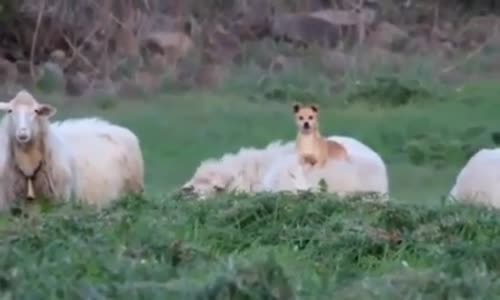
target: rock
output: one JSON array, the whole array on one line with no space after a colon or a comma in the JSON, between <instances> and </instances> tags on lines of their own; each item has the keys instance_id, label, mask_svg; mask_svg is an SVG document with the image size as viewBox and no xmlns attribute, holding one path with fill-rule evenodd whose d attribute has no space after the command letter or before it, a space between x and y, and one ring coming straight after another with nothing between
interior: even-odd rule
<instances>
[{"instance_id":1,"label":"rock","mask_svg":"<svg viewBox=\"0 0 500 300\"><path fill-rule=\"evenodd\" d=\"M402 51L409 38L408 33L393 24L386 22L380 22L368 36L368 42L371 46L376 47L384 48L388 50L395 51Z\"/></svg>"},{"instance_id":2,"label":"rock","mask_svg":"<svg viewBox=\"0 0 500 300\"><path fill-rule=\"evenodd\" d=\"M203 49L203 60L206 62L222 64L234 62L233 61L235 58L241 51L240 42L235 34L232 33L225 29L221 24L217 24L211 29L206 31L205 34L202 45Z\"/></svg>"},{"instance_id":3,"label":"rock","mask_svg":"<svg viewBox=\"0 0 500 300\"><path fill-rule=\"evenodd\" d=\"M251 18L248 17L244 19L236 20L232 25L231 30L238 38L242 42L258 40L271 35L271 24L269 16L260 16Z\"/></svg>"},{"instance_id":4,"label":"rock","mask_svg":"<svg viewBox=\"0 0 500 300\"><path fill-rule=\"evenodd\" d=\"M48 92L51 92L59 89L63 89L65 85L65 78L64 73L60 66L55 63L48 61L43 64L40 69L41 70L41 74L37 81L37 86L43 89Z\"/></svg>"},{"instance_id":5,"label":"rock","mask_svg":"<svg viewBox=\"0 0 500 300\"><path fill-rule=\"evenodd\" d=\"M141 44L143 49L147 49L151 54L160 54L164 56L170 65L174 65L180 60L187 56L193 47L193 42L191 38L186 34L182 32L156 32L149 35Z\"/></svg>"},{"instance_id":6,"label":"rock","mask_svg":"<svg viewBox=\"0 0 500 300\"><path fill-rule=\"evenodd\" d=\"M334 24L324 19L313 16L298 14L277 15L273 20L271 29L272 35L277 41L283 40L294 44L297 46L301 46L306 47L314 44L321 47L330 48L334 48L338 45L340 37L339 28Z\"/></svg>"},{"instance_id":7,"label":"rock","mask_svg":"<svg viewBox=\"0 0 500 300\"><path fill-rule=\"evenodd\" d=\"M259 40L271 34L271 21L274 9L272 1L268 0L252 0L251 6L247 1L235 1L235 13L232 17L232 21L230 31L237 35L240 41L244 42L247 41Z\"/></svg>"},{"instance_id":8,"label":"rock","mask_svg":"<svg viewBox=\"0 0 500 300\"><path fill-rule=\"evenodd\" d=\"M54 76L61 81L64 81L64 73L60 66L52 62L47 62L42 65L42 72L43 76L45 73L50 73Z\"/></svg>"},{"instance_id":9,"label":"rock","mask_svg":"<svg viewBox=\"0 0 500 300\"><path fill-rule=\"evenodd\" d=\"M464 26L460 28L455 36L455 42L462 47L467 48L473 48L486 41L495 31L495 29L498 35L500 32L500 18L496 16L492 15L486 16L479 16L471 18Z\"/></svg>"},{"instance_id":10,"label":"rock","mask_svg":"<svg viewBox=\"0 0 500 300\"><path fill-rule=\"evenodd\" d=\"M352 10L345 10L325 9L309 13L309 15L313 17L320 18L327 21L332 24L339 26L356 26L361 23L363 23L367 26L371 25L375 22L376 16L375 10L371 9L364 9L360 12L356 12Z\"/></svg>"},{"instance_id":11,"label":"rock","mask_svg":"<svg viewBox=\"0 0 500 300\"><path fill-rule=\"evenodd\" d=\"M59 49L55 50L50 54L50 57L51 61L57 64L62 68L64 67L66 60L66 55L64 51Z\"/></svg>"},{"instance_id":12,"label":"rock","mask_svg":"<svg viewBox=\"0 0 500 300\"><path fill-rule=\"evenodd\" d=\"M68 74L66 75L66 79L65 90L68 95L73 96L81 96L85 94L88 89L90 85L89 79L88 78L84 73L80 72L76 72L75 74Z\"/></svg>"}]
</instances>

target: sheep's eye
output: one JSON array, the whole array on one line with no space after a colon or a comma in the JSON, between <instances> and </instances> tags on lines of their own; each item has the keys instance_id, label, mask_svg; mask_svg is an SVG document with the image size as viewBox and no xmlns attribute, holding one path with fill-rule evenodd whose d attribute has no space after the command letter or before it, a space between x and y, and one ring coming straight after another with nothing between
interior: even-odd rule
<instances>
[{"instance_id":1,"label":"sheep's eye","mask_svg":"<svg viewBox=\"0 0 500 300\"><path fill-rule=\"evenodd\" d=\"M37 114L39 114L40 110L39 112L39 109L34 109L34 112Z\"/></svg>"},{"instance_id":2,"label":"sheep's eye","mask_svg":"<svg viewBox=\"0 0 500 300\"><path fill-rule=\"evenodd\" d=\"M8 113L12 113L12 109L8 109L7 112Z\"/></svg>"}]
</instances>

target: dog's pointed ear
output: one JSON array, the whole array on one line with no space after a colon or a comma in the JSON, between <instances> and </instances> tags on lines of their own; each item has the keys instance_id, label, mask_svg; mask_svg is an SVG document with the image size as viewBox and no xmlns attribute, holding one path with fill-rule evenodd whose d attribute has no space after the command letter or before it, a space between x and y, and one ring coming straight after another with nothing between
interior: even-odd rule
<instances>
[{"instance_id":1,"label":"dog's pointed ear","mask_svg":"<svg viewBox=\"0 0 500 300\"><path fill-rule=\"evenodd\" d=\"M294 103L292 107L293 107L294 114L295 112L296 114L299 110L301 106L299 103L295 103L295 105Z\"/></svg>"},{"instance_id":2,"label":"dog's pointed ear","mask_svg":"<svg viewBox=\"0 0 500 300\"><path fill-rule=\"evenodd\" d=\"M313 111L317 113L319 110L319 105L315 104L311 104L310 107Z\"/></svg>"}]
</instances>

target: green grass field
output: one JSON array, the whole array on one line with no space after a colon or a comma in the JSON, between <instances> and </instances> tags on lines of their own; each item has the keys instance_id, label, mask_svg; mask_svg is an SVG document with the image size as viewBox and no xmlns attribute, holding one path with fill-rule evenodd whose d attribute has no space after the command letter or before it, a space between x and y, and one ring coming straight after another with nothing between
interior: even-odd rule
<instances>
[{"instance_id":1,"label":"green grass field","mask_svg":"<svg viewBox=\"0 0 500 300\"><path fill-rule=\"evenodd\" d=\"M176 198L174 191L189 178L202 160L236 150L243 146L263 146L276 139L291 140L295 137L290 98L280 96L284 89L274 88L222 89L216 92L170 92L147 99L101 100L100 105L80 104L60 106L57 118L97 115L128 127L140 137L146 164L146 195L144 199L125 199L101 212L74 205L53 207L28 219L5 216L0 219L0 299L385 299L494 299L500 297L500 214L486 209L442 202L442 197L448 193L458 172L471 154L481 147L495 146L490 136L499 122L497 104L500 86L494 81L466 84L459 92L437 84L415 84L405 87L376 85L352 88L349 94L312 93L312 98L321 105L322 132L326 135L348 135L359 139L380 153L389 167L391 200L388 204L364 203L358 200L338 201L332 196L307 194L300 198L282 195L224 195L207 202L194 202ZM287 90L292 97L303 98L310 94ZM397 101L409 100L398 107Z\"/></svg>"}]
</instances>

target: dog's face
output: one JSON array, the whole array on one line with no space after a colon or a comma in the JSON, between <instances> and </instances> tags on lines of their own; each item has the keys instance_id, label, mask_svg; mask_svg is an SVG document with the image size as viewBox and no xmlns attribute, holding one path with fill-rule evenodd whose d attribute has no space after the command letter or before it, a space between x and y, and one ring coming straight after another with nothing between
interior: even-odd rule
<instances>
[{"instance_id":1,"label":"dog's face","mask_svg":"<svg viewBox=\"0 0 500 300\"><path fill-rule=\"evenodd\" d=\"M318 126L318 105L311 105L303 106L299 104L294 104L293 108L295 116L295 120L299 131L303 133L308 133L317 130Z\"/></svg>"}]
</instances>

